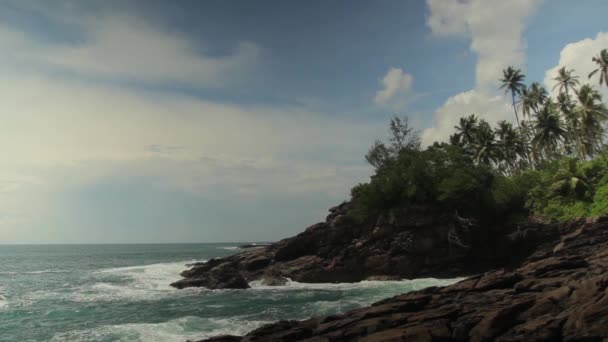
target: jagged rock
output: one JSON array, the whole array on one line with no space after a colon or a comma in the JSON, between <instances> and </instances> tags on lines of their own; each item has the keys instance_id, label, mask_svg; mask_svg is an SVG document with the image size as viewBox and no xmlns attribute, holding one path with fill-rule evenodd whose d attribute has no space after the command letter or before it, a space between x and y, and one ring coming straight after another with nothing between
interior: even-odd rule
<instances>
[{"instance_id":1,"label":"jagged rock","mask_svg":"<svg viewBox=\"0 0 608 342\"><path fill-rule=\"evenodd\" d=\"M175 286L183 287L196 286L220 286L242 287L244 283L238 276L242 277L247 282L258 280L269 274L304 282L352 282L364 280L376 275L398 279L430 276L437 277L451 277L473 274L492 267L512 264L531 254L540 243L558 238L563 228L532 223L516 226L499 226L477 227L473 221L451 216L450 221L445 220L448 215L425 208L398 209L383 213L362 223L356 223L349 217L350 203L346 202L331 209L326 221L311 226L296 236L259 248L251 248L225 258L213 259L206 263L198 263L182 273L185 280L176 282ZM474 233L485 232L476 241ZM534 258L541 259L545 257L537 253ZM588 222L581 221L582 225L589 226ZM232 281L219 281L221 277ZM573 243L566 239L564 245Z\"/></svg>"},{"instance_id":2,"label":"jagged rock","mask_svg":"<svg viewBox=\"0 0 608 342\"><path fill-rule=\"evenodd\" d=\"M530 256L506 269L492 270L466 279L458 283L443 288L433 287L383 300L369 307L357 309L338 315L301 321L284 321L264 326L236 339L232 336L207 341L223 342L284 341L368 341L373 342L394 341L608 341L608 219L602 218L590 222L580 221L571 224L538 226L539 231L533 237L554 235L544 229L552 229L564 238L556 240L546 240L531 252ZM554 247L559 244L563 246L554 253Z\"/></svg>"},{"instance_id":3,"label":"jagged rock","mask_svg":"<svg viewBox=\"0 0 608 342\"><path fill-rule=\"evenodd\" d=\"M205 287L211 289L245 289L250 287L246 279L236 270L227 266L221 265L211 269L209 272L204 272L193 277L180 280L171 284L171 286L181 289L188 287Z\"/></svg>"},{"instance_id":4,"label":"jagged rock","mask_svg":"<svg viewBox=\"0 0 608 342\"><path fill-rule=\"evenodd\" d=\"M245 269L250 271L259 269L264 267L268 265L272 261L271 258L262 255L256 258L250 259L243 263L243 266Z\"/></svg>"}]
</instances>

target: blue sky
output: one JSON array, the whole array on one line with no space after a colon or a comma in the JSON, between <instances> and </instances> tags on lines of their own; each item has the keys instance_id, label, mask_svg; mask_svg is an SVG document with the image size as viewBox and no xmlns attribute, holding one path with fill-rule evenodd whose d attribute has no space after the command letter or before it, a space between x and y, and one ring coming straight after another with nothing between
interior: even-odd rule
<instances>
[{"instance_id":1,"label":"blue sky","mask_svg":"<svg viewBox=\"0 0 608 342\"><path fill-rule=\"evenodd\" d=\"M608 46L605 19L607 1L528 0L412 1L145 1L55 1L1 0L0 5L0 82L3 100L0 163L0 243L200 242L274 240L292 235L325 217L328 208L348 198L351 186L367 180L371 171L362 158L373 139L385 136L387 119L394 113L407 114L421 131L424 143L446 139L458 117L474 112L490 121L513 120L508 101L495 88L503 67L512 64L525 70L528 78L552 87L552 74L564 64L585 76L592 67L590 57Z\"/></svg>"}]
</instances>

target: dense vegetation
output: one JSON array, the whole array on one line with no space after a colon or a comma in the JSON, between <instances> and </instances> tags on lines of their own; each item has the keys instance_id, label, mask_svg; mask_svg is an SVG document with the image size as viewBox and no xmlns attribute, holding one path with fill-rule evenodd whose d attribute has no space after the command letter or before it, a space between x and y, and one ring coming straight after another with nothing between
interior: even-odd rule
<instances>
[{"instance_id":1,"label":"dense vegetation","mask_svg":"<svg viewBox=\"0 0 608 342\"><path fill-rule=\"evenodd\" d=\"M554 89L560 93L553 99L545 88L536 81L528 86L524 84L525 77L520 70L510 67L502 71L501 88L511 97L516 125L502 120L494 127L474 114L462 117L448 143L437 143L422 149L418 132L410 127L407 118L394 117L390 123L390 142L375 141L365 158L376 170L369 183L360 184L352 189L353 216L361 221L381 211L403 208L432 207L449 217L456 215L486 220L515 220L530 215L549 221L608 214L608 146L605 141L608 118L608 110L597 90L589 84L582 84L573 71L563 68L559 70ZM587 78L599 77L599 87L608 86L608 49L591 59L599 66Z\"/></svg>"}]
</instances>

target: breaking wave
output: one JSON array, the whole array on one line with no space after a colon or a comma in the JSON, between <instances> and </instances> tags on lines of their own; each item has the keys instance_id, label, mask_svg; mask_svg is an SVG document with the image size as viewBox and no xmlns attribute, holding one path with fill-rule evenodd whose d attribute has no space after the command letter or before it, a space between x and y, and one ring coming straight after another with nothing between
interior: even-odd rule
<instances>
[{"instance_id":1,"label":"breaking wave","mask_svg":"<svg viewBox=\"0 0 608 342\"><path fill-rule=\"evenodd\" d=\"M188 268L188 264L202 261L198 260L189 260L180 262L162 263L104 269L94 272L93 276L95 281L81 288L72 294L71 299L75 301L97 301L132 300L154 300L174 294L177 290L170 286L171 283L181 278L180 273ZM184 295L189 291L183 291Z\"/></svg>"},{"instance_id":2,"label":"breaking wave","mask_svg":"<svg viewBox=\"0 0 608 342\"><path fill-rule=\"evenodd\" d=\"M170 342L177 341L181 342L191 339L197 339L226 334L233 334L242 335L264 324L270 322L264 321L254 321L248 320L244 317L237 317L225 319L202 318L191 316L190 316L155 324L143 323L138 323L118 325L109 325L87 330L72 331L54 335L51 341L55 342L66 341L96 341L115 340L127 342L143 341L150 342Z\"/></svg>"}]
</instances>

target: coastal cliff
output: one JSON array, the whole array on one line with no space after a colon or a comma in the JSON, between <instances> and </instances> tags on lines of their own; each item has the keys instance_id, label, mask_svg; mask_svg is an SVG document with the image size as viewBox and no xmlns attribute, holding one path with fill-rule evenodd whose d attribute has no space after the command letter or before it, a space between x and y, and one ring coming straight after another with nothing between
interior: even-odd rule
<instances>
[{"instance_id":1,"label":"coastal cliff","mask_svg":"<svg viewBox=\"0 0 608 342\"><path fill-rule=\"evenodd\" d=\"M350 311L343 314L300 321L282 321L261 327L243 336L221 336L205 340L209 342L264 341L418 341L605 341L608 336L608 216L590 220L580 220L563 224L539 225L535 227L536 234L557 233L557 239L545 238L544 242L533 248L533 253L517 264L479 274L447 287L433 287L384 300L367 307ZM532 234L531 230L520 230L518 234Z\"/></svg>"},{"instance_id":2,"label":"coastal cliff","mask_svg":"<svg viewBox=\"0 0 608 342\"><path fill-rule=\"evenodd\" d=\"M451 277L468 275L495 267L513 264L527 256L538 242L557 237L557 233L552 230L542 229L541 225L529 223L525 225L485 225L453 215L448 215L422 208L385 212L360 223L355 222L349 215L350 203L346 202L331 209L326 221L313 225L298 235L264 247L244 251L228 257L197 264L182 273L183 279L171 284L178 288L192 287L223 288L248 288L251 281L260 280L267 285L282 285L288 278L299 282L316 283L355 282L363 280L385 280L424 277Z\"/></svg>"}]
</instances>

